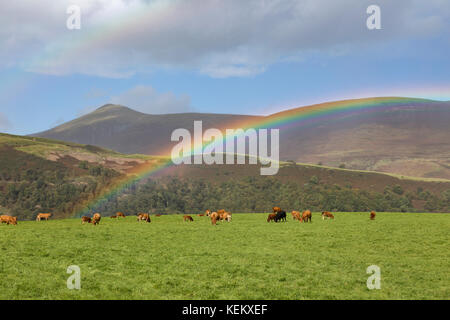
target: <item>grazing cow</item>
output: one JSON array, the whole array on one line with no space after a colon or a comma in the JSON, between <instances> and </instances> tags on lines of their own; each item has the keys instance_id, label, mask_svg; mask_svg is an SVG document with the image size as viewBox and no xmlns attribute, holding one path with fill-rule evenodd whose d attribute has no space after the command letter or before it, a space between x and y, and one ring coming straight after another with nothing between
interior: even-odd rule
<instances>
[{"instance_id":1,"label":"grazing cow","mask_svg":"<svg viewBox=\"0 0 450 320\"><path fill-rule=\"evenodd\" d=\"M231 222L232 216L233 215L229 212L225 212L225 213L221 215L221 220L224 221Z\"/></svg>"},{"instance_id":2,"label":"grazing cow","mask_svg":"<svg viewBox=\"0 0 450 320\"><path fill-rule=\"evenodd\" d=\"M285 221L286 223L286 212L281 210L282 211L277 212L275 217L274 220L276 222L281 221Z\"/></svg>"},{"instance_id":3,"label":"grazing cow","mask_svg":"<svg viewBox=\"0 0 450 320\"><path fill-rule=\"evenodd\" d=\"M145 222L149 223L151 222L150 215L146 213L139 213L138 216L138 220L137 218L138 223L140 221L147 221Z\"/></svg>"},{"instance_id":4,"label":"grazing cow","mask_svg":"<svg viewBox=\"0 0 450 320\"><path fill-rule=\"evenodd\" d=\"M100 213L95 213L93 216L92 220L91 218L91 223L95 225L99 224L101 219L101 217Z\"/></svg>"},{"instance_id":5,"label":"grazing cow","mask_svg":"<svg viewBox=\"0 0 450 320\"><path fill-rule=\"evenodd\" d=\"M194 221L192 217L188 215L184 215L183 218L184 221L189 221L193 222Z\"/></svg>"},{"instance_id":6,"label":"grazing cow","mask_svg":"<svg viewBox=\"0 0 450 320\"><path fill-rule=\"evenodd\" d=\"M17 219L18 218L7 215L1 215L0 218L0 222L2 223L6 223L7 225L11 224L13 225L17 225Z\"/></svg>"},{"instance_id":7,"label":"grazing cow","mask_svg":"<svg viewBox=\"0 0 450 320\"><path fill-rule=\"evenodd\" d=\"M277 213L283 210L279 207L273 207L272 210L273 208L273 213Z\"/></svg>"},{"instance_id":8,"label":"grazing cow","mask_svg":"<svg viewBox=\"0 0 450 320\"><path fill-rule=\"evenodd\" d=\"M217 220L220 218L219 214L217 212L213 212L210 214L210 218L213 225L216 225Z\"/></svg>"},{"instance_id":9,"label":"grazing cow","mask_svg":"<svg viewBox=\"0 0 450 320\"><path fill-rule=\"evenodd\" d=\"M36 218L36 221L41 221L43 219L47 221L48 221L48 220L52 214L50 213L39 213Z\"/></svg>"},{"instance_id":10,"label":"grazing cow","mask_svg":"<svg viewBox=\"0 0 450 320\"><path fill-rule=\"evenodd\" d=\"M110 218L114 219L118 217L115 215L111 216Z\"/></svg>"},{"instance_id":11,"label":"grazing cow","mask_svg":"<svg viewBox=\"0 0 450 320\"><path fill-rule=\"evenodd\" d=\"M125 218L126 217L124 213L120 212L117 212L116 215L117 217L121 217Z\"/></svg>"},{"instance_id":12,"label":"grazing cow","mask_svg":"<svg viewBox=\"0 0 450 320\"><path fill-rule=\"evenodd\" d=\"M334 219L334 215L331 213L327 211L323 211L322 214L322 219L324 220L328 218L333 219Z\"/></svg>"},{"instance_id":13,"label":"grazing cow","mask_svg":"<svg viewBox=\"0 0 450 320\"><path fill-rule=\"evenodd\" d=\"M200 217L205 216L205 214L198 214L196 215Z\"/></svg>"},{"instance_id":14,"label":"grazing cow","mask_svg":"<svg viewBox=\"0 0 450 320\"><path fill-rule=\"evenodd\" d=\"M308 222L309 220L310 224L312 222L311 217L311 211L309 210L307 210L303 212L302 217L299 221L300 222Z\"/></svg>"},{"instance_id":15,"label":"grazing cow","mask_svg":"<svg viewBox=\"0 0 450 320\"><path fill-rule=\"evenodd\" d=\"M87 216L84 216L80 219L82 220L82 224L89 223L91 223L91 218Z\"/></svg>"},{"instance_id":16,"label":"grazing cow","mask_svg":"<svg viewBox=\"0 0 450 320\"><path fill-rule=\"evenodd\" d=\"M373 211L371 211L370 216L370 220L375 220L376 213Z\"/></svg>"},{"instance_id":17,"label":"grazing cow","mask_svg":"<svg viewBox=\"0 0 450 320\"><path fill-rule=\"evenodd\" d=\"M161 214L157 214L154 216L159 217L161 216Z\"/></svg>"},{"instance_id":18,"label":"grazing cow","mask_svg":"<svg viewBox=\"0 0 450 320\"><path fill-rule=\"evenodd\" d=\"M276 214L274 213L270 214L269 213L267 220L267 222L274 221L274 220L276 216Z\"/></svg>"},{"instance_id":19,"label":"grazing cow","mask_svg":"<svg viewBox=\"0 0 450 320\"><path fill-rule=\"evenodd\" d=\"M291 214L293 218L293 220L300 220L300 212L298 211L292 211Z\"/></svg>"}]
</instances>

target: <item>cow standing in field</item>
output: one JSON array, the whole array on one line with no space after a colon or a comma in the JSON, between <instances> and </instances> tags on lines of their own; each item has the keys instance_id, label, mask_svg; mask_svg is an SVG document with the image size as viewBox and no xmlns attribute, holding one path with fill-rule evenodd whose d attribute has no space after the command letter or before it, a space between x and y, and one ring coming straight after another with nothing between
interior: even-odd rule
<instances>
[{"instance_id":1,"label":"cow standing in field","mask_svg":"<svg viewBox=\"0 0 450 320\"><path fill-rule=\"evenodd\" d=\"M370 220L375 220L376 213L373 211L371 211L370 216Z\"/></svg>"},{"instance_id":2,"label":"cow standing in field","mask_svg":"<svg viewBox=\"0 0 450 320\"><path fill-rule=\"evenodd\" d=\"M276 222L282 221L286 222L286 212L282 210L278 212L277 212L275 217L274 220Z\"/></svg>"},{"instance_id":3,"label":"cow standing in field","mask_svg":"<svg viewBox=\"0 0 450 320\"><path fill-rule=\"evenodd\" d=\"M43 219L47 221L48 221L48 220L52 214L50 213L39 213L36 218L36 221L41 221Z\"/></svg>"},{"instance_id":4,"label":"cow standing in field","mask_svg":"<svg viewBox=\"0 0 450 320\"><path fill-rule=\"evenodd\" d=\"M116 215L117 217L121 217L125 218L126 217L124 213L120 212L117 212Z\"/></svg>"},{"instance_id":5,"label":"cow standing in field","mask_svg":"<svg viewBox=\"0 0 450 320\"><path fill-rule=\"evenodd\" d=\"M205 212L205 215L209 217L211 214L211 212L208 208Z\"/></svg>"},{"instance_id":6,"label":"cow standing in field","mask_svg":"<svg viewBox=\"0 0 450 320\"><path fill-rule=\"evenodd\" d=\"M154 216L159 217L161 216L161 214L157 214Z\"/></svg>"},{"instance_id":7,"label":"cow standing in field","mask_svg":"<svg viewBox=\"0 0 450 320\"><path fill-rule=\"evenodd\" d=\"M99 224L101 219L101 217L100 213L95 213L93 216L92 220L91 218L91 223L95 225Z\"/></svg>"},{"instance_id":8,"label":"cow standing in field","mask_svg":"<svg viewBox=\"0 0 450 320\"><path fill-rule=\"evenodd\" d=\"M223 221L231 222L231 220L232 216L230 212L225 211L224 213L220 214L220 220Z\"/></svg>"},{"instance_id":9,"label":"cow standing in field","mask_svg":"<svg viewBox=\"0 0 450 320\"><path fill-rule=\"evenodd\" d=\"M17 219L18 218L7 215L1 215L0 218L0 222L2 223L6 223L8 225L12 224L13 225L17 225Z\"/></svg>"},{"instance_id":10,"label":"cow standing in field","mask_svg":"<svg viewBox=\"0 0 450 320\"><path fill-rule=\"evenodd\" d=\"M186 216L183 216L183 220L186 222L187 221L193 222L194 221L192 217L188 215L184 215Z\"/></svg>"},{"instance_id":11,"label":"cow standing in field","mask_svg":"<svg viewBox=\"0 0 450 320\"><path fill-rule=\"evenodd\" d=\"M274 220L276 216L276 214L274 213L270 214L269 213L267 220L267 222L274 221Z\"/></svg>"},{"instance_id":12,"label":"cow standing in field","mask_svg":"<svg viewBox=\"0 0 450 320\"><path fill-rule=\"evenodd\" d=\"M87 216L84 216L80 219L82 220L82 224L88 223L92 223L91 222L92 219L91 218Z\"/></svg>"},{"instance_id":13,"label":"cow standing in field","mask_svg":"<svg viewBox=\"0 0 450 320\"><path fill-rule=\"evenodd\" d=\"M217 221L220 217L218 213L216 212L212 212L210 215L211 223L214 225L216 225Z\"/></svg>"},{"instance_id":14,"label":"cow standing in field","mask_svg":"<svg viewBox=\"0 0 450 320\"><path fill-rule=\"evenodd\" d=\"M276 207L276 206L272 208L274 214L275 212L275 214L281 211L283 210L279 207Z\"/></svg>"},{"instance_id":15,"label":"cow standing in field","mask_svg":"<svg viewBox=\"0 0 450 320\"><path fill-rule=\"evenodd\" d=\"M151 222L150 215L146 213L139 213L138 216L137 220L138 222L143 221L147 221L145 222L149 223Z\"/></svg>"},{"instance_id":16,"label":"cow standing in field","mask_svg":"<svg viewBox=\"0 0 450 320\"><path fill-rule=\"evenodd\" d=\"M324 220L328 218L333 219L334 219L334 215L331 213L327 211L323 211L322 214L322 219Z\"/></svg>"},{"instance_id":17,"label":"cow standing in field","mask_svg":"<svg viewBox=\"0 0 450 320\"><path fill-rule=\"evenodd\" d=\"M300 220L300 212L298 211L292 211L291 214L293 218L293 220Z\"/></svg>"},{"instance_id":18,"label":"cow standing in field","mask_svg":"<svg viewBox=\"0 0 450 320\"><path fill-rule=\"evenodd\" d=\"M198 214L196 215L200 217L205 216L205 214Z\"/></svg>"},{"instance_id":19,"label":"cow standing in field","mask_svg":"<svg viewBox=\"0 0 450 320\"><path fill-rule=\"evenodd\" d=\"M118 218L116 217L118 216L114 215L109 218L113 219Z\"/></svg>"},{"instance_id":20,"label":"cow standing in field","mask_svg":"<svg viewBox=\"0 0 450 320\"><path fill-rule=\"evenodd\" d=\"M301 222L308 222L309 220L310 224L312 222L311 217L312 217L311 212L310 210L305 210L307 211L304 211L300 220L298 221Z\"/></svg>"}]
</instances>

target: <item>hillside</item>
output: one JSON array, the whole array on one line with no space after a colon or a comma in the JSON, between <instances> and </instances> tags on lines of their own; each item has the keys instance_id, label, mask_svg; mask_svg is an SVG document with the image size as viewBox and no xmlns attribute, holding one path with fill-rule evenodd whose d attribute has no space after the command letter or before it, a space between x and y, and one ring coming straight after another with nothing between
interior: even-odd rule
<instances>
[{"instance_id":1,"label":"hillside","mask_svg":"<svg viewBox=\"0 0 450 320\"><path fill-rule=\"evenodd\" d=\"M36 136L99 146L125 153L138 153L156 155L167 155L167 151L175 144L169 141L172 131L178 128L185 128L192 131L193 120L203 120L203 128L240 128L242 124L251 124L268 123L272 127L280 127L280 159L313 164L321 164L334 167L343 166L347 168L385 172L409 176L450 179L450 102L439 102L430 100L402 98L370 98L364 99L333 102L288 110L267 116L253 116L193 113L160 115L150 115L137 112L126 107L114 105L106 105L89 114L44 132L33 134ZM354 112L337 112L331 116L322 116L312 120L304 121L301 115L306 112L313 113L326 109L333 110L335 104L337 109L356 103L363 106L374 104L376 108L358 109ZM290 122L285 120L291 118L295 120Z\"/></svg>"},{"instance_id":2,"label":"hillside","mask_svg":"<svg viewBox=\"0 0 450 320\"><path fill-rule=\"evenodd\" d=\"M169 162L168 158L135 154L127 155L94 146L63 142L49 139L0 134L0 213L11 213L22 219L32 219L40 212L51 212L58 218L77 216L89 205L89 210L98 210L106 215L121 209L131 215L137 212L188 213L202 211L206 207L227 207L236 212L265 212L276 202L287 208L305 208L347 211L364 211L371 208L381 211L427 211L450 212L450 181L410 178L379 173L282 162L279 173L274 176L260 176L259 166L251 165L218 166L196 165L169 166L146 177L146 173ZM115 190L120 186L117 196L98 206L90 206L110 190ZM130 183L137 178L138 184Z\"/></svg>"}]
</instances>

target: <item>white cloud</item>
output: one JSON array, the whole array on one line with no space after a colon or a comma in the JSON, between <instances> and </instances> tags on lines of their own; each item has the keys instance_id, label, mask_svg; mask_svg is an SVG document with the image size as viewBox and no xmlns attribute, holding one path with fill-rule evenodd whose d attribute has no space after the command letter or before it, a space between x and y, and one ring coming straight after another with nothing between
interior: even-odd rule
<instances>
[{"instance_id":1,"label":"white cloud","mask_svg":"<svg viewBox=\"0 0 450 320\"><path fill-rule=\"evenodd\" d=\"M3 3L0 13L0 67L17 66L29 71L60 75L64 74L79 73L110 77L127 77L139 71L149 71L159 67L192 69L214 77L250 76L263 72L270 64L295 58L312 51L331 54L344 48L349 52L354 52L367 44L372 45L404 39L413 39L449 32L450 2L446 0L376 0L382 11L382 29L375 32L368 31L365 24L367 6L373 4L373 0L221 0L191 0L187 1L173 0L42 0L38 1L16 0ZM79 4L82 10L81 30L69 31L66 27L66 9L69 4Z\"/></svg>"},{"instance_id":2,"label":"white cloud","mask_svg":"<svg viewBox=\"0 0 450 320\"><path fill-rule=\"evenodd\" d=\"M179 113L192 111L190 104L190 97L186 95L177 96L171 92L160 93L150 86L139 85L121 94L111 98L111 103L116 104L123 105L144 113L153 114Z\"/></svg>"}]
</instances>

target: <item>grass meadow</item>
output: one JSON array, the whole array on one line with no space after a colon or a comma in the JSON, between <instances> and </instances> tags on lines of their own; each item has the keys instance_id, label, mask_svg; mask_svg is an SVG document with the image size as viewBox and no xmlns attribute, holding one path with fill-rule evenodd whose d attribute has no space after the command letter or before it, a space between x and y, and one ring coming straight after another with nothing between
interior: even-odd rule
<instances>
[{"instance_id":1,"label":"grass meadow","mask_svg":"<svg viewBox=\"0 0 450 320\"><path fill-rule=\"evenodd\" d=\"M312 223L302 224L289 217L286 223L266 223L266 214L233 214L233 221L212 226L208 218L194 216L194 222L184 222L181 215L153 217L150 224L136 221L134 215L120 220L104 217L98 226L84 225L77 219L42 221L20 221L17 226L0 225L0 299L450 299L450 214L378 213L375 221L369 221L369 213L336 213L334 220L322 220L319 213L313 213ZM366 285L367 277L366 270L371 264L381 267L381 290L369 290ZM72 264L81 268L81 290L68 290L66 284L68 276L66 270Z\"/></svg>"}]
</instances>

